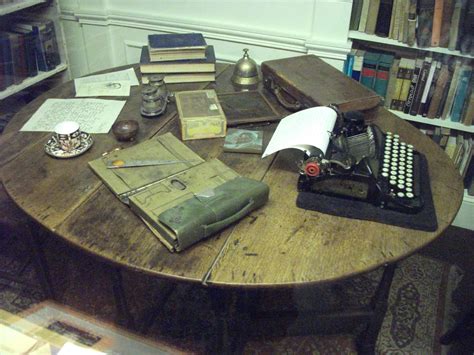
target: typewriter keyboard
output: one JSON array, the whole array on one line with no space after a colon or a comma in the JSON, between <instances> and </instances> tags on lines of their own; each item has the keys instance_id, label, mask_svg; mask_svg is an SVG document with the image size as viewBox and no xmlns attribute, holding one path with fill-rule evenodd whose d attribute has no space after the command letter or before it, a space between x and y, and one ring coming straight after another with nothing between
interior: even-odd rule
<instances>
[{"instance_id":1,"label":"typewriter keyboard","mask_svg":"<svg viewBox=\"0 0 474 355\"><path fill-rule=\"evenodd\" d=\"M420 207L421 202L419 201L420 189L419 157L412 145L401 141L398 135L387 131L382 153L379 174L379 182L383 193L390 197L391 201L400 206L410 209Z\"/></svg>"}]
</instances>

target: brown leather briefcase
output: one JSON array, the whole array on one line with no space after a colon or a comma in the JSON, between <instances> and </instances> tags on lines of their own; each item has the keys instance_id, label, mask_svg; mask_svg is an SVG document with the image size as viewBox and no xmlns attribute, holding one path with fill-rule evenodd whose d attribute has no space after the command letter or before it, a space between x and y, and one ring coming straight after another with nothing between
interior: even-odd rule
<instances>
[{"instance_id":1,"label":"brown leather briefcase","mask_svg":"<svg viewBox=\"0 0 474 355\"><path fill-rule=\"evenodd\" d=\"M279 102L287 109L293 111L316 106L324 106L335 103L342 112L357 110L362 111L377 107L382 101L381 97L371 90L347 76L315 55L305 55L296 57L261 62L261 68L265 87L275 94Z\"/></svg>"}]
</instances>

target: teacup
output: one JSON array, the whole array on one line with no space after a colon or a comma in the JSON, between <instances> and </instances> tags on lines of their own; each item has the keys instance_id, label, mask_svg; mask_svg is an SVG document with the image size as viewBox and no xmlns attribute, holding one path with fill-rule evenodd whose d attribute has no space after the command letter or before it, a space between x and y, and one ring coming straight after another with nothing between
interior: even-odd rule
<instances>
[{"instance_id":1,"label":"teacup","mask_svg":"<svg viewBox=\"0 0 474 355\"><path fill-rule=\"evenodd\" d=\"M81 133L79 124L73 121L63 121L56 125L54 129L55 135L58 143L61 149L65 151L69 152L79 147L81 143Z\"/></svg>"}]
</instances>

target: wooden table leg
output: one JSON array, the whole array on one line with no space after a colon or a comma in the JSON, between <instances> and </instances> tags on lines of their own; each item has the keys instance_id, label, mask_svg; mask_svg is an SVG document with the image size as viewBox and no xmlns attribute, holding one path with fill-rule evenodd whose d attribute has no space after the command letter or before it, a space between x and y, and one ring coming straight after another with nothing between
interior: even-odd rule
<instances>
[{"instance_id":1,"label":"wooden table leg","mask_svg":"<svg viewBox=\"0 0 474 355\"><path fill-rule=\"evenodd\" d=\"M392 281L396 267L396 263L386 265L380 282L373 298L372 297L371 306L374 312L366 329L359 336L356 340L359 355L360 354L375 354L375 349L377 338L385 316L388 306L388 298Z\"/></svg>"},{"instance_id":2,"label":"wooden table leg","mask_svg":"<svg viewBox=\"0 0 474 355\"><path fill-rule=\"evenodd\" d=\"M112 287L116 309L117 309L118 319L118 323L125 326L130 329L135 330L135 322L132 315L131 315L129 307L126 296L124 291L123 284L122 274L120 268L112 266L110 274L112 282Z\"/></svg>"},{"instance_id":3,"label":"wooden table leg","mask_svg":"<svg viewBox=\"0 0 474 355\"><path fill-rule=\"evenodd\" d=\"M28 224L28 228L24 236L27 245L31 246L30 250L31 250L36 273L40 282L41 288L46 298L56 300L56 296L52 284L49 272L49 268L44 253L42 244L41 239L46 237L46 232L41 229L35 222L31 221Z\"/></svg>"},{"instance_id":4,"label":"wooden table leg","mask_svg":"<svg viewBox=\"0 0 474 355\"><path fill-rule=\"evenodd\" d=\"M209 289L212 307L215 314L215 319L213 335L208 344L208 352L215 354L242 354L244 344L241 337L243 329L242 328L241 315L234 313L238 313L237 298L239 296L236 291L232 291L217 289Z\"/></svg>"}]
</instances>

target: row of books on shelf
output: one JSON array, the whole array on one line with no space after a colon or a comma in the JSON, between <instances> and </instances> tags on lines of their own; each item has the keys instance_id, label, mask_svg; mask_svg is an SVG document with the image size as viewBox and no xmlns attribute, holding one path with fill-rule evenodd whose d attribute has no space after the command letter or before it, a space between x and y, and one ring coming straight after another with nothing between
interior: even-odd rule
<instances>
[{"instance_id":1,"label":"row of books on shelf","mask_svg":"<svg viewBox=\"0 0 474 355\"><path fill-rule=\"evenodd\" d=\"M468 0L354 0L350 23L350 29L396 40L411 46L416 45L420 47L443 47L452 50L458 50L466 54L474 55L473 33L474 19L474 1Z\"/></svg>"},{"instance_id":2,"label":"row of books on shelf","mask_svg":"<svg viewBox=\"0 0 474 355\"><path fill-rule=\"evenodd\" d=\"M60 63L60 59L59 50L53 20L34 20L23 18L19 18L14 20L7 30L0 31L0 91L4 90L11 85L19 84L28 77L34 77L40 72L46 72L55 69Z\"/></svg>"},{"instance_id":3,"label":"row of books on shelf","mask_svg":"<svg viewBox=\"0 0 474 355\"><path fill-rule=\"evenodd\" d=\"M461 123L469 126L473 124L474 112L474 80L472 60L456 57L446 56L401 57L393 53L358 49L354 49L348 54L344 68L344 73L371 89L385 99L385 106L390 109L403 112L414 116L418 115L429 118L437 118Z\"/></svg>"},{"instance_id":4,"label":"row of books on shelf","mask_svg":"<svg viewBox=\"0 0 474 355\"><path fill-rule=\"evenodd\" d=\"M421 130L442 148L451 159L463 179L466 188L473 184L474 174L474 161L473 157L474 153L473 137L462 133L453 133L453 131L448 128L440 127L436 127L431 129L423 129Z\"/></svg>"},{"instance_id":5,"label":"row of books on shelf","mask_svg":"<svg viewBox=\"0 0 474 355\"><path fill-rule=\"evenodd\" d=\"M202 34L198 33L185 33L183 34L152 34L148 36L148 45L142 47L140 62L140 70L142 74L142 81L144 84L148 83L150 75L161 74L164 76L164 80L166 84L175 83L195 82L208 81L215 81L216 61L214 47L207 44Z\"/></svg>"}]
</instances>

